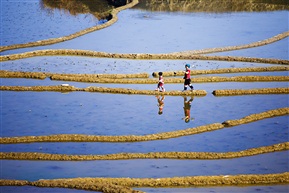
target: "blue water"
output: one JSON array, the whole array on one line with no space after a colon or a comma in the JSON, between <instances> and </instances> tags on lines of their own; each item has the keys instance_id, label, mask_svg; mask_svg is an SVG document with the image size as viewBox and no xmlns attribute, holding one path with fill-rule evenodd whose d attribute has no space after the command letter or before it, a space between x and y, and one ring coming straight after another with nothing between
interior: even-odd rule
<instances>
[{"instance_id":1,"label":"blue water","mask_svg":"<svg viewBox=\"0 0 289 193\"><path fill-rule=\"evenodd\" d=\"M181 51L209 48L228 46L240 45L263 40L284 32L288 30L288 11L258 12L244 12L215 14L193 13L179 13L153 12L129 9L123 11L118 14L118 22L107 28L93 32L75 39L65 42L52 45L32 48L28 48L3 52L2 54L16 53L41 49L79 49L119 53L167 53ZM288 46L279 48L282 52L276 52L278 58L284 58L288 52ZM144 14L151 17L143 18ZM17 33L24 33L23 29ZM61 27L58 31L63 29Z\"/></svg>"},{"instance_id":2,"label":"blue water","mask_svg":"<svg viewBox=\"0 0 289 193\"><path fill-rule=\"evenodd\" d=\"M184 123L184 97L165 96L163 115L158 114L159 109L156 96L111 94L79 92L62 93L56 92L26 92L0 91L1 103L1 137L15 136L63 134L116 135L143 135L185 129L213 123L221 123L226 120L237 119L252 114L289 106L289 99L287 94L273 95L257 95L222 97L216 97L211 94L215 89L242 89L288 87L288 82L225 82L221 83L194 83L195 89L206 90L208 94L203 97L194 97L190 113L192 120L188 123ZM288 11L260 12L242 12L215 14L195 13L179 13L153 12L134 9L129 9L118 13L119 21L109 27L66 42L47 46L21 49L2 52L1 55L41 49L66 48L125 53L166 53L207 48L246 44L266 39L288 30ZM44 178L103 177L164 177L206 175L259 174L288 172L288 151L253 156L226 160L153 160L87 161L77 162L1 160L1 179L20 179L33 181ZM1 152L37 152L61 154L107 154L125 152L193 151L198 152L217 152L240 151L250 148L271 145L288 141L288 115L263 120L220 130L165 140L131 143L72 143L43 143L9 144L1 145ZM5 62L1 62L1 70L64 73L151 73L155 71L168 71L183 70L184 63L190 63L193 70L238 67L256 67L273 65L239 62L201 61L193 60L130 60L57 56L45 56ZM40 9L38 0L32 0L23 2L7 0L1 2L1 46L22 43L67 35L98 24L98 20L89 15L82 14L72 17L66 13L55 10L52 15ZM222 187L167 189L140 188L141 191L153 192L288 192L288 185L272 186ZM213 54L269 58L288 59L288 38L265 46L243 50ZM65 83L78 87L97 86L154 90L156 85L139 85L101 84L43 80L19 79L6 79L0 78L1 85L21 85L25 86L42 85L57 85ZM53 190L27 187L0 187L1 192L48 192ZM287 76L289 72L263 72L257 73L226 74L217 76L265 75ZM166 90L182 90L183 84L165 84ZM73 190L60 189L52 189L59 192L77 192Z\"/></svg>"},{"instance_id":3,"label":"blue water","mask_svg":"<svg viewBox=\"0 0 289 193\"><path fill-rule=\"evenodd\" d=\"M24 43L32 42L45 39L53 38L57 38L62 36L66 36L84 29L97 25L99 23L98 19L89 14L79 14L72 17L69 13L62 10L43 10L40 5L39 0L20 1L10 0L1 0L1 37L0 35L1 46Z\"/></svg>"},{"instance_id":4,"label":"blue water","mask_svg":"<svg viewBox=\"0 0 289 193\"><path fill-rule=\"evenodd\" d=\"M214 97L211 93L204 97L195 97L192 103L191 112L191 117L196 119L188 124L181 119L184 117L184 97L165 97L165 105L163 115L158 115L158 104L156 96L104 94L98 93L75 92L67 94L63 94L55 92L14 92L2 91L2 136L44 135L53 134L70 133L102 135L126 135L130 134L139 135L169 131L182 129L219 122L220 123L229 119L238 119L251 114L288 106L288 95L262 95L246 96L224 97Z\"/></svg>"},{"instance_id":5,"label":"blue water","mask_svg":"<svg viewBox=\"0 0 289 193\"><path fill-rule=\"evenodd\" d=\"M288 171L288 152L285 151L242 158L223 160L169 160L165 159L135 160L103 161L84 161L78 162L44 161L30 161L2 160L2 174L4 179L23 179L32 181L40 179L61 178L92 177L121 177L142 178L146 178L150 177L155 178L185 176L212 175L225 175L248 174L253 174L258 173L263 174L276 173L280 173Z\"/></svg>"}]
</instances>

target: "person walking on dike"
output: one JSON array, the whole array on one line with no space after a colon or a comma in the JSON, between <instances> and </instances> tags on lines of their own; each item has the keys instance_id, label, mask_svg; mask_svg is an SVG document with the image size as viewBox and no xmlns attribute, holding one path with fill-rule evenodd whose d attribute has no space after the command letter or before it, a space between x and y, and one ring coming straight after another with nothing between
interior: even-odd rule
<instances>
[{"instance_id":1,"label":"person walking on dike","mask_svg":"<svg viewBox=\"0 0 289 193\"><path fill-rule=\"evenodd\" d=\"M160 72L157 74L159 75L159 79L156 91L165 92L164 83L163 74L164 73Z\"/></svg>"},{"instance_id":2,"label":"person walking on dike","mask_svg":"<svg viewBox=\"0 0 289 193\"><path fill-rule=\"evenodd\" d=\"M182 91L186 91L188 86L191 88L192 91L194 88L191 83L191 80L190 71L191 73L190 68L190 64L186 64L185 67L186 70L183 72L185 73L184 76L185 81L184 82L184 90Z\"/></svg>"}]
</instances>

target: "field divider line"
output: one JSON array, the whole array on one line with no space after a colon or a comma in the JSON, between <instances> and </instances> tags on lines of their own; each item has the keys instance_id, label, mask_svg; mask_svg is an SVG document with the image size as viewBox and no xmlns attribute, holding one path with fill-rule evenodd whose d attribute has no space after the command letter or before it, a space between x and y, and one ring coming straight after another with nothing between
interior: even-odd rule
<instances>
[{"instance_id":1,"label":"field divider line","mask_svg":"<svg viewBox=\"0 0 289 193\"><path fill-rule=\"evenodd\" d=\"M142 59L151 60L205 60L228 61L248 62L257 63L279 64L282 65L289 65L289 60L269 58L244 57L236 56L215 56L199 55L181 54L183 53L177 54L159 54L131 53L114 53L102 52L87 50L65 49L48 49L44 50L38 50L27 52L17 54L5 55L0 56L0 62L15 60L39 56L62 56L60 55L69 56L94 57L99 58L108 58L123 59L127 59L144 60Z\"/></svg>"},{"instance_id":2,"label":"field divider line","mask_svg":"<svg viewBox=\"0 0 289 193\"><path fill-rule=\"evenodd\" d=\"M198 160L207 160L226 159L230 159L244 157L259 155L260 154L271 153L279 151L284 151L289 150L289 142L283 142L285 143L274 144L274 145L252 148L240 151L234 152L160 152L138 153L122 153L99 155L77 155L59 154L55 154L32 152L0 152L0 159L15 160L38 160L61 161L81 161L104 160L120 160L143 159L170 159L193 160L191 159Z\"/></svg>"},{"instance_id":3,"label":"field divider line","mask_svg":"<svg viewBox=\"0 0 289 193\"><path fill-rule=\"evenodd\" d=\"M247 185L245 186L251 185L255 186L260 185L280 185L289 183L289 172L285 172L283 173L261 174L249 174L227 175L199 176L174 177L158 178L131 178L127 177L119 178L93 178L89 177L81 178L74 178L52 179L42 179L35 181L31 182L26 180L14 180L4 179L0 180L0 186L24 186L47 187L51 188L54 187L63 188L78 189L105 192L115 193L119 192L136 193L142 193L142 191L134 190L130 188L151 187L155 188L160 187L165 187L169 188L176 187L182 187L180 188L189 187L228 186Z\"/></svg>"}]
</instances>

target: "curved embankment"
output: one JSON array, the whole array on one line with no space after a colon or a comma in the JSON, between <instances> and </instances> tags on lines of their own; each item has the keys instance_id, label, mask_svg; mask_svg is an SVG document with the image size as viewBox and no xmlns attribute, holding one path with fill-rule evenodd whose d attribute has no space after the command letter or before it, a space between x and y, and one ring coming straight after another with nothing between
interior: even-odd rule
<instances>
[{"instance_id":1,"label":"curved embankment","mask_svg":"<svg viewBox=\"0 0 289 193\"><path fill-rule=\"evenodd\" d=\"M75 189L93 191L101 192L106 193L142 193L144 192L133 190L132 188L113 184L108 180L105 182L95 182L91 183L91 180L85 180L85 178L81 178L83 179L81 180L74 179L71 183L66 181L70 181L73 179L55 179L58 180L63 180L63 183L52 181L49 182L45 180L45 181L40 180L38 181L32 182L25 180L5 180L7 179L0 180L0 186L33 186L37 187L58 188L64 188Z\"/></svg>"},{"instance_id":2,"label":"curved embankment","mask_svg":"<svg viewBox=\"0 0 289 193\"><path fill-rule=\"evenodd\" d=\"M163 92L152 90L140 90L124 88L117 88L95 87L92 86L84 88L78 88L64 84L62 84L66 86L59 85L51 86L0 86L0 90L7 91L31 91L42 92L46 91L55 92L73 92L77 91L88 92L111 93L116 94L125 94L148 95L156 95L177 96L206 96L207 92L204 90L198 90L188 91L184 92L175 90ZM259 89L252 89L244 90L240 89L224 90L215 90L211 93L216 96L225 96L242 95L265 94L289 94L289 88L261 88Z\"/></svg>"},{"instance_id":3,"label":"curved embankment","mask_svg":"<svg viewBox=\"0 0 289 193\"><path fill-rule=\"evenodd\" d=\"M28 72L14 71L0 70L0 78L22 78L41 79L50 78L53 80L65 80L69 81L90 82L99 81L99 79L107 79L109 80L102 80L106 82L109 81L113 81L113 79L118 79L141 78L150 78L148 73L124 74L64 74L44 72ZM273 66L269 67L257 67L235 68L226 68L206 70L195 70L191 71L191 75L214 74L238 73L251 72L267 72L284 71L288 71L289 67L285 66ZM175 76L183 76L184 72L182 71L164 71L163 74L164 77ZM151 74L155 77L158 77L158 72L154 72ZM155 84L155 80L153 78L154 82ZM245 77L247 76L242 76ZM248 76L251 77L253 76Z\"/></svg>"},{"instance_id":4,"label":"curved embankment","mask_svg":"<svg viewBox=\"0 0 289 193\"><path fill-rule=\"evenodd\" d=\"M231 175L207 176L193 176L183 177L161 178L74 178L60 179L40 180L32 182L27 181L13 180L1 180L0 183L1 186L23 186L27 185L39 187L52 187L67 188L87 190L114 193L124 192L129 193L139 193L142 191L133 190L130 188L151 187L155 188L160 187L197 187L204 186L245 185L250 185L283 184L289 183L289 172L284 173L268 174L253 174Z\"/></svg>"},{"instance_id":5,"label":"curved embankment","mask_svg":"<svg viewBox=\"0 0 289 193\"><path fill-rule=\"evenodd\" d=\"M192 83L196 83L217 82L265 82L284 81L289 81L289 77L287 76L246 76L224 77L220 77L216 76L218 77L199 77L191 78ZM71 81L78 82L102 83L124 84L155 84L159 81L155 79L133 79L135 80L129 79L108 79L103 78L101 79L97 79L93 77L70 76L60 75L54 75L50 77L53 80ZM167 78L164 80L166 84L181 83L185 82L183 78Z\"/></svg>"},{"instance_id":6,"label":"curved embankment","mask_svg":"<svg viewBox=\"0 0 289 193\"><path fill-rule=\"evenodd\" d=\"M261 41L255 42L249 44L237 46L232 46L217 48L212 48L200 50L194 50L190 51L178 52L166 54L124 54L110 53L81 50L42 50L4 56L0 56L0 61L14 60L31 57L49 55L75 55L95 57L115 58L138 59L185 59L208 60L235 61L254 62L264 63L281 64L288 64L288 60L270 59L256 58L236 57L224 56L205 56L199 55L209 53L229 51L249 48L266 45L280 40L289 36L289 31L287 31L267 39ZM37 46L47 45L69 40L83 35L91 32L97 30L107 27L111 25L117 21L117 13L122 10L132 7L139 2L135 0L133 2L121 7L112 10L112 19L105 23L105 24L86 29L71 35L58 38L56 38L23 44L19 44L7 46L0 47L0 52L6 50Z\"/></svg>"},{"instance_id":7,"label":"curved embankment","mask_svg":"<svg viewBox=\"0 0 289 193\"><path fill-rule=\"evenodd\" d=\"M263 94L289 94L289 88L287 87L285 88L268 88L250 89L245 90L239 89L234 89L218 90L214 90L212 93L213 95L218 96L224 96L241 95L246 95Z\"/></svg>"},{"instance_id":8,"label":"curved embankment","mask_svg":"<svg viewBox=\"0 0 289 193\"><path fill-rule=\"evenodd\" d=\"M278 64L289 65L289 60L276 59L266 58L257 58L245 57L223 56L210 56L200 55L182 54L184 53L176 54L178 53L172 54L127 54L113 53L101 52L86 50L59 49L52 50L48 49L46 50L39 50L28 52L17 54L6 55L0 56L0 62L12 60L16 60L26 58L40 56L53 56L57 55L74 56L92 57L105 58L131 59L160 59L183 60L208 60L231 61L237 61L248 62L261 63Z\"/></svg>"},{"instance_id":9,"label":"curved embankment","mask_svg":"<svg viewBox=\"0 0 289 193\"><path fill-rule=\"evenodd\" d=\"M71 92L75 91L94 92L107 93L122 94L127 94L148 95L158 95L179 96L204 96L208 93L204 90L196 90L183 92L181 91L171 91L161 92L153 90L139 90L123 88L115 88L95 87L91 86L86 88L79 88L72 86L71 86L64 84L65 85L47 86L0 86L0 90L11 91L43 91L64 92Z\"/></svg>"},{"instance_id":10,"label":"curved embankment","mask_svg":"<svg viewBox=\"0 0 289 193\"><path fill-rule=\"evenodd\" d=\"M0 138L0 144L24 143L41 142L138 142L143 141L162 140L179 137L191 135L218 130L223 128L228 127L244 124L272 117L288 115L289 113L289 107L282 108L266 111L261 113L255 114L250 115L237 120L228 120L222 123L216 123L180 130L160 133L144 135L134 135L112 136L100 136L94 135L72 134L63 134L43 136L34 136L12 137L4 137Z\"/></svg>"},{"instance_id":11,"label":"curved embankment","mask_svg":"<svg viewBox=\"0 0 289 193\"><path fill-rule=\"evenodd\" d=\"M253 115L246 116L240 119L233 120L229 120L225 121L222 123L225 127L229 127L236 126L242 124L253 122L259 120L268 118L278 116L288 115L289 113L289 107L285 107L283 108L282 108L271 110L256 114L251 114Z\"/></svg>"},{"instance_id":12,"label":"curved embankment","mask_svg":"<svg viewBox=\"0 0 289 193\"><path fill-rule=\"evenodd\" d=\"M27 78L40 79L44 79L48 77L52 80L70 81L77 82L103 83L126 84L155 84L159 81L153 78L148 78L149 75L147 73L133 74L106 74L108 75L102 74L61 74L53 73L31 72L19 72L5 71L1 70L0 73L0 78ZM223 77L219 76L213 77L206 76L208 77L191 77L192 82L196 83L215 82L252 82L285 81L289 81L289 76L245 76ZM182 83L184 82L183 78L166 78L165 81L166 84L173 83Z\"/></svg>"},{"instance_id":13,"label":"curved embankment","mask_svg":"<svg viewBox=\"0 0 289 193\"><path fill-rule=\"evenodd\" d=\"M92 32L98 30L108 27L115 23L118 20L117 15L122 10L130 8L138 4L138 0L132 0L132 2L120 7L113 9L110 14L111 14L111 19L106 22L106 23L100 25L94 26L90 28L85 29L70 35L57 38L54 38L32 42L21 44L17 44L5 46L1 46L0 48L0 52L2 52L8 50L23 48L39 46L49 45L57 43L62 42L73 39L78 37Z\"/></svg>"},{"instance_id":14,"label":"curved embankment","mask_svg":"<svg viewBox=\"0 0 289 193\"><path fill-rule=\"evenodd\" d=\"M39 79L43 79L48 78L55 79L52 77L64 77L68 78L71 77L87 79L87 78L94 79L116 79L143 78L149 78L149 74L147 73L124 74L61 74L57 73L41 72L30 72L12 71L0 70L0 78L24 78Z\"/></svg>"},{"instance_id":15,"label":"curved embankment","mask_svg":"<svg viewBox=\"0 0 289 193\"><path fill-rule=\"evenodd\" d=\"M19 160L39 160L62 161L77 161L100 160L116 160L139 159L200 159L204 160L221 159L228 159L244 157L273 152L289 150L289 142L285 142L277 144L274 145L261 147L248 149L236 152L214 153L216 152L161 152L139 153L124 153L101 155L76 155L58 154L54 154L31 152L0 152L0 159Z\"/></svg>"},{"instance_id":16,"label":"curved embankment","mask_svg":"<svg viewBox=\"0 0 289 193\"><path fill-rule=\"evenodd\" d=\"M231 46L216 48L212 48L197 50L190 51L176 52L176 54L178 54L182 53L192 55L201 54L205 54L221 52L231 51L236 50L245 49L262 46L270 44L288 37L289 35L289 31L287 31L282 33L267 39L255 42L248 44L236 46Z\"/></svg>"},{"instance_id":17,"label":"curved embankment","mask_svg":"<svg viewBox=\"0 0 289 193\"><path fill-rule=\"evenodd\" d=\"M269 67L253 67L235 68L222 68L218 69L202 70L191 70L191 75L214 74L218 74L235 73L257 72L265 72L284 71L288 71L289 69L289 67L287 66L271 66ZM183 70L181 71L164 71L163 74L164 77L175 76L182 76L184 75L184 71ZM158 77L158 72L154 72L151 74L155 77ZM1 76L1 72L0 74Z\"/></svg>"}]
</instances>

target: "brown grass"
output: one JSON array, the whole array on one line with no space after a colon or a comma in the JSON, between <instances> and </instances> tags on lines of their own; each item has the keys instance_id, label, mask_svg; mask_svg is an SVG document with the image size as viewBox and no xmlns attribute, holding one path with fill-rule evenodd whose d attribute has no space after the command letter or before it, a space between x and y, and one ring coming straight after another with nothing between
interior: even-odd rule
<instances>
[{"instance_id":1,"label":"brown grass","mask_svg":"<svg viewBox=\"0 0 289 193\"><path fill-rule=\"evenodd\" d=\"M161 152L139 153L124 153L101 155L74 155L58 154L54 154L31 152L0 152L0 159L19 160L33 160L68 161L76 161L99 160L116 160L139 159L200 159L204 160L221 159L228 159L244 157L273 152L289 150L289 142L286 142L277 144L274 145L261 147L248 149L236 152L227 152L223 153L209 152Z\"/></svg>"},{"instance_id":2,"label":"brown grass","mask_svg":"<svg viewBox=\"0 0 289 193\"><path fill-rule=\"evenodd\" d=\"M282 184L289 183L289 171L284 173L268 174L255 174L233 175L205 176L171 177L173 178L74 178L60 179L40 180L32 182L27 181L5 180L0 180L0 185L27 185L39 187L51 187L68 188L77 189L115 193L126 193L133 192L131 193L142 192L140 191L132 190L131 187L169 187L196 187L205 186L244 185L251 185Z\"/></svg>"},{"instance_id":3,"label":"brown grass","mask_svg":"<svg viewBox=\"0 0 289 193\"><path fill-rule=\"evenodd\" d=\"M157 80L154 78L149 78L148 73L126 74L62 74L54 73L32 72L20 72L8 71L0 70L0 78L27 78L44 79L48 77L52 80L72 81L77 82L83 82L104 83L127 84L156 84ZM191 81L196 83L209 82L244 82L277 81L289 81L289 76L245 76L223 77L218 77L193 77ZM192 71L191 75L200 74L208 74L217 72L218 73L227 72L227 73L231 72L258 71L281 71L288 70L289 68L285 67L271 67L267 68L236 68L231 70L227 69L211 70L206 70ZM165 84L176 83L182 83L185 81L181 78L165 78ZM173 74L174 72L164 72L164 76L168 76ZM175 72L177 75L181 75L181 72Z\"/></svg>"},{"instance_id":4,"label":"brown grass","mask_svg":"<svg viewBox=\"0 0 289 193\"><path fill-rule=\"evenodd\" d=\"M28 52L17 54L6 55L0 56L0 62L3 61L15 60L32 57L41 56L45 56L49 55L52 56L56 55L75 56L92 57L109 58L132 59L160 59L183 60L209 60L230 61L235 61L250 62L259 63L280 64L289 65L289 60L258 58L245 57L223 56L216 56L196 55L180 53L168 54L128 54L110 53L93 51L83 50L59 49L57 50L39 50Z\"/></svg>"},{"instance_id":5,"label":"brown grass","mask_svg":"<svg viewBox=\"0 0 289 193\"><path fill-rule=\"evenodd\" d=\"M241 95L245 95L262 94L289 94L289 88L285 87L287 88L268 88L250 89L244 90L240 89L236 89L218 90L214 90L213 93L216 96L224 96Z\"/></svg>"},{"instance_id":6,"label":"brown grass","mask_svg":"<svg viewBox=\"0 0 289 193\"><path fill-rule=\"evenodd\" d=\"M234 120L228 120L222 123L227 127L229 127L244 124L260 120L268 118L277 116L281 116L288 115L289 113L289 107L283 107L285 108L281 108L268 111L256 114L254 114L244 117L240 119Z\"/></svg>"},{"instance_id":7,"label":"brown grass","mask_svg":"<svg viewBox=\"0 0 289 193\"><path fill-rule=\"evenodd\" d=\"M196 90L183 92L179 91L174 91L160 92L153 90L139 90L123 88L115 88L95 87L91 86L86 88L79 88L72 86L67 86L57 85L55 86L0 86L0 90L11 91L44 91L65 92L71 92L75 91L92 92L110 93L119 94L127 94L148 95L160 95L181 96L204 96L208 93L204 90Z\"/></svg>"},{"instance_id":8,"label":"brown grass","mask_svg":"<svg viewBox=\"0 0 289 193\"><path fill-rule=\"evenodd\" d=\"M272 66L270 67L254 67L236 68L223 68L219 69L201 70L191 70L191 75L214 74L218 74L235 73L254 72L265 72L284 71L288 71L289 69L289 67L285 66ZM181 71L165 71L164 73L163 71L163 76L183 76L185 72ZM153 72L152 74L156 77L158 77L158 72Z\"/></svg>"}]
</instances>

